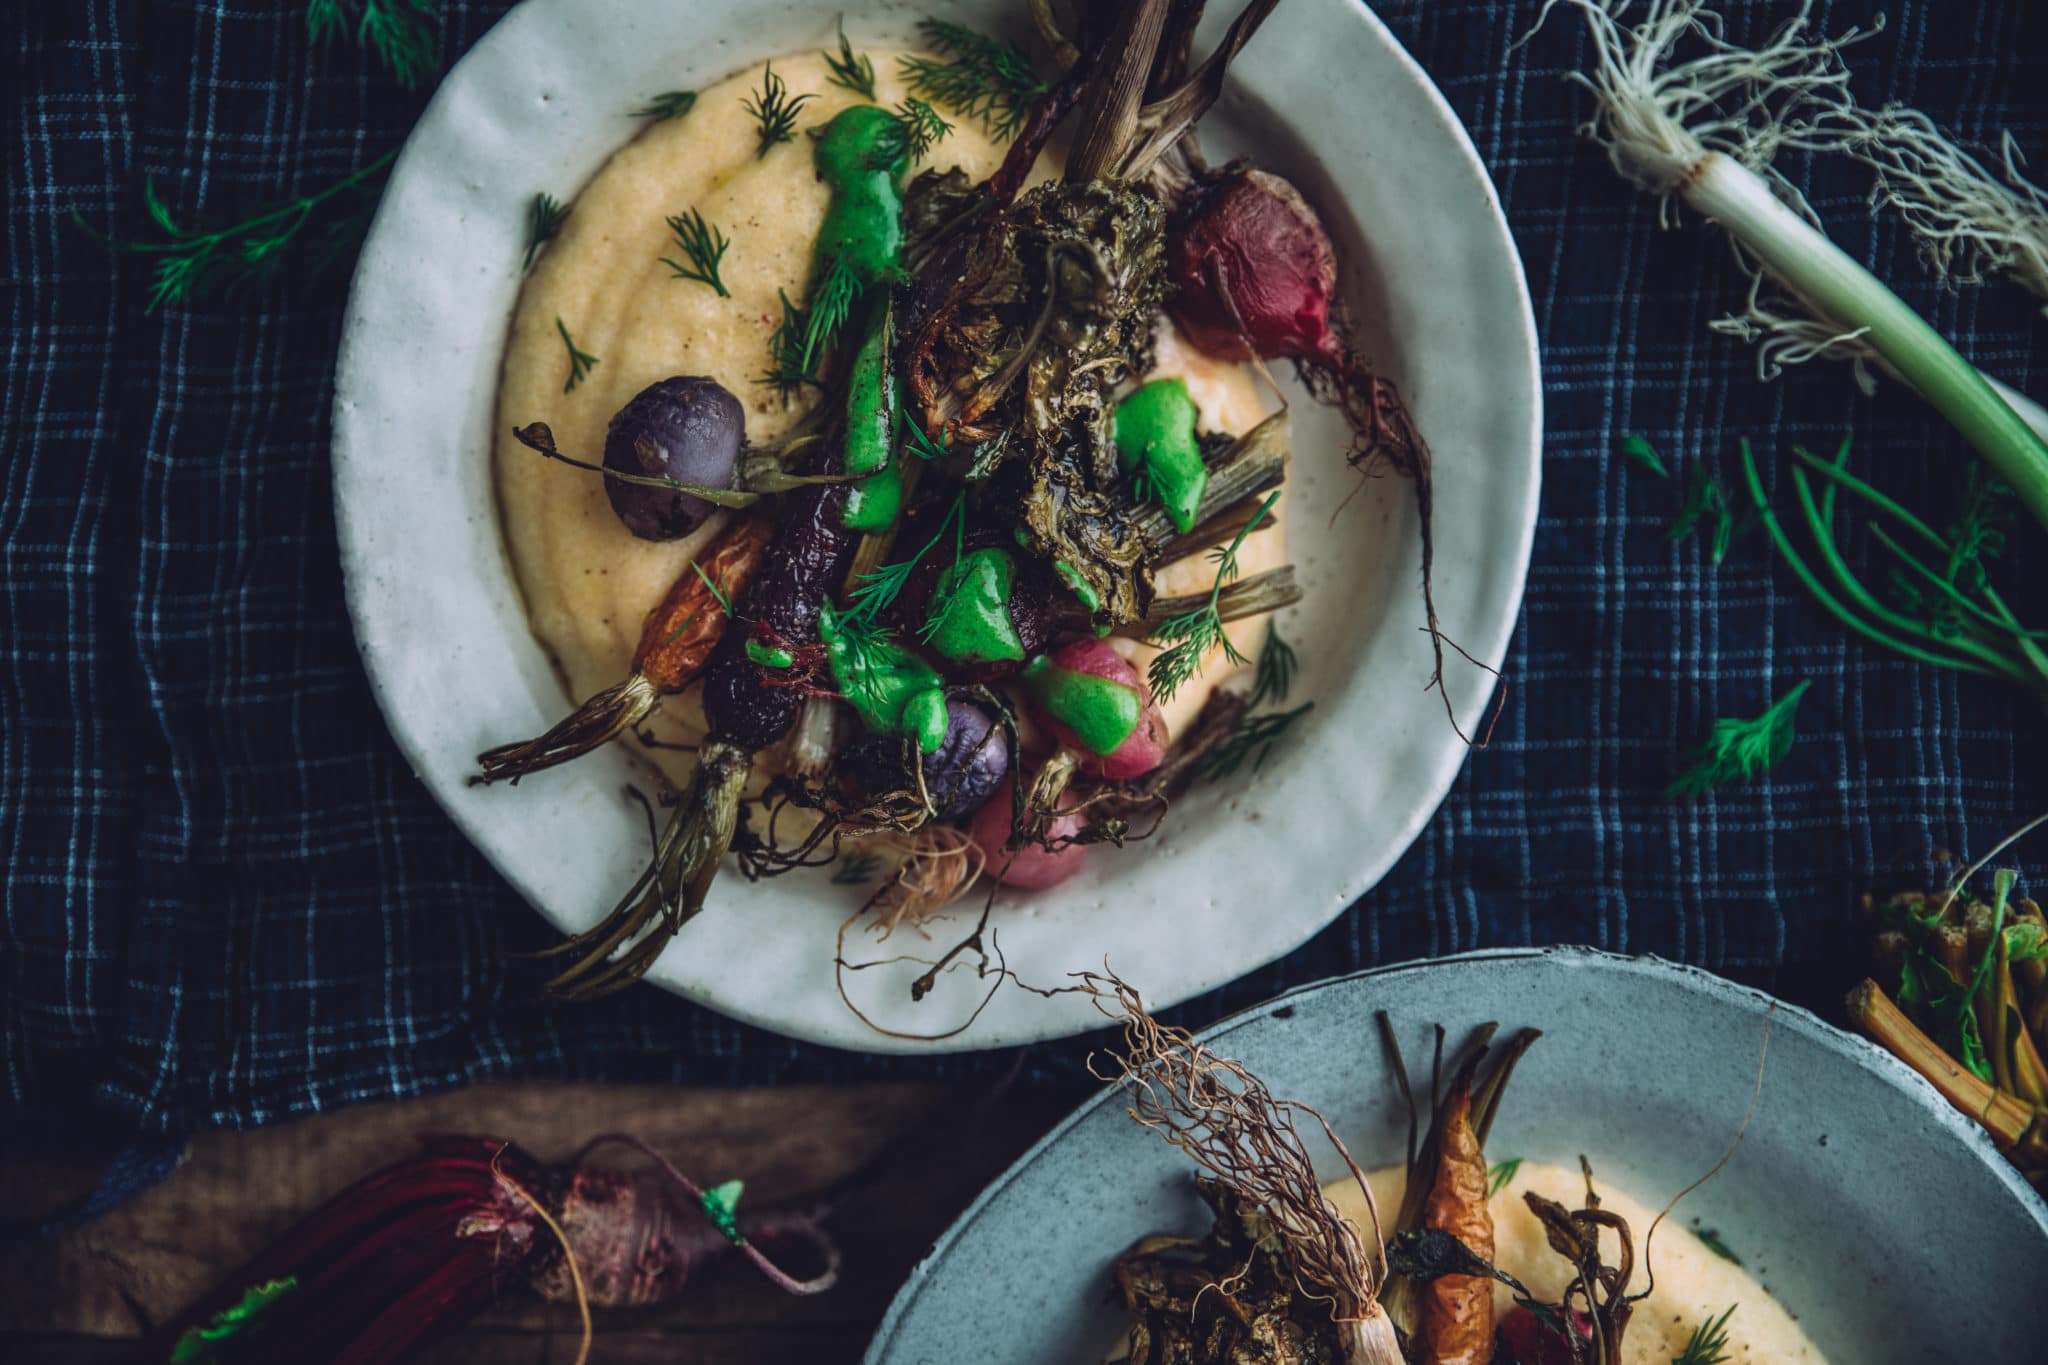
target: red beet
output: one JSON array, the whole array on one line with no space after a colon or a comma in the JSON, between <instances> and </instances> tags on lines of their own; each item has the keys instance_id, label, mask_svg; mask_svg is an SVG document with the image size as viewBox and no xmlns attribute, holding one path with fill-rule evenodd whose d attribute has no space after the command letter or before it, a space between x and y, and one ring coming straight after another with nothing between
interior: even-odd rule
<instances>
[{"instance_id":1,"label":"red beet","mask_svg":"<svg viewBox=\"0 0 2048 1365\"><path fill-rule=\"evenodd\" d=\"M561 1242L565 1235L593 1308L655 1303L678 1295L704 1264L735 1246L714 1220L712 1208L731 1206L702 1191L656 1153L657 1168L630 1171L587 1165L582 1158L601 1143L633 1139L600 1138L564 1167L545 1167L513 1144L497 1138L451 1137L429 1140L420 1154L367 1177L303 1220L154 1337L149 1358L162 1361L187 1334L206 1331L213 1359L224 1361L291 1360L297 1365L394 1365L453 1331L501 1295L523 1286L551 1301L577 1297ZM746 1254L775 1282L794 1293L820 1292L836 1280L837 1252L808 1215L739 1216ZM760 1250L781 1245L821 1260L815 1279L795 1281Z\"/></svg>"},{"instance_id":2,"label":"red beet","mask_svg":"<svg viewBox=\"0 0 2048 1365\"><path fill-rule=\"evenodd\" d=\"M1011 833L1014 806L1012 788L1006 783L971 819L967 833L986 857L989 874L1006 886L1028 890L1044 889L1067 879L1080 870L1088 851L1085 845L1073 844L1051 851L1033 842L1013 851L1005 848ZM1051 823L1047 837L1054 840L1071 837L1081 831L1082 822L1079 816L1062 816Z\"/></svg>"},{"instance_id":3,"label":"red beet","mask_svg":"<svg viewBox=\"0 0 2048 1365\"><path fill-rule=\"evenodd\" d=\"M1571 1345L1557 1330L1547 1326L1529 1308L1518 1305L1501 1318L1499 1334L1520 1365L1575 1365L1575 1358ZM1590 1343L1592 1336L1591 1324L1584 1314L1575 1311L1570 1316L1572 1328L1584 1343Z\"/></svg>"},{"instance_id":4,"label":"red beet","mask_svg":"<svg viewBox=\"0 0 2048 1365\"><path fill-rule=\"evenodd\" d=\"M1361 469L1387 463L1412 480L1420 522L1423 596L1436 664L1430 685L1442 691L1443 643L1432 598L1432 487L1430 454L1392 383L1374 373L1361 359L1335 300L1337 265L1335 251L1317 215L1293 185L1269 172L1230 170L1194 190L1176 217L1169 244L1169 269L1177 289L1171 308L1181 330L1198 349L1223 360L1292 359L1303 383L1318 401L1341 410L1354 433L1348 460ZM1454 729L1464 737L1446 693L1444 703Z\"/></svg>"},{"instance_id":5,"label":"red beet","mask_svg":"<svg viewBox=\"0 0 2048 1365\"><path fill-rule=\"evenodd\" d=\"M1329 319L1337 278L1335 254L1317 215L1290 183L1265 171L1249 170L1231 174L1203 189L1170 242L1168 264L1177 288L1172 311L1184 334L1202 351L1220 359L1243 361L1251 358L1308 360L1339 369L1345 360Z\"/></svg>"}]
</instances>

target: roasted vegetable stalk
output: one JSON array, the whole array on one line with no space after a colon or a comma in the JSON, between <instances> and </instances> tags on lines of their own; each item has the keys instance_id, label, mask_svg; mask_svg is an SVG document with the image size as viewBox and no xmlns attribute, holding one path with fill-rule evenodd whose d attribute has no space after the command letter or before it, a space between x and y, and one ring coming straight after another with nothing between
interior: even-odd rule
<instances>
[{"instance_id":1,"label":"roasted vegetable stalk","mask_svg":"<svg viewBox=\"0 0 2048 1365\"><path fill-rule=\"evenodd\" d=\"M1461 1086L1448 1099L1440 1122L1437 1170L1424 1209L1424 1226L1456 1237L1470 1253L1489 1261L1494 1257L1494 1228L1488 1205L1489 1171L1472 1123L1470 1089ZM1431 1281L1422 1295L1419 1365L1487 1365L1494 1353L1492 1280L1476 1275L1450 1274Z\"/></svg>"},{"instance_id":2,"label":"roasted vegetable stalk","mask_svg":"<svg viewBox=\"0 0 2048 1365\"><path fill-rule=\"evenodd\" d=\"M497 746L478 755L480 770L471 783L511 780L578 758L643 721L663 696L676 694L695 681L728 628L726 604L744 592L758 570L772 534L772 521L755 515L729 524L706 553L685 568L659 606L647 616L629 678L590 697L564 720L536 739Z\"/></svg>"}]
</instances>

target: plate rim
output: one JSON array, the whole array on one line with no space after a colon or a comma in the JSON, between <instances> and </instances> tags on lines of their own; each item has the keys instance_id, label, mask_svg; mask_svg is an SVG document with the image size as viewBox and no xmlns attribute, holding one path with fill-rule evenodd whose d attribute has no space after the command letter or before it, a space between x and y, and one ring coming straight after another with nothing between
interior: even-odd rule
<instances>
[{"instance_id":1,"label":"plate rim","mask_svg":"<svg viewBox=\"0 0 2048 1365\"><path fill-rule=\"evenodd\" d=\"M398 702L399 685L387 651L373 648L367 623L388 614L379 599L378 568L361 505L352 511L344 490L356 468L343 448L368 442L356 434L355 397L366 385L350 381L368 350L360 301L394 197L381 199L352 275L337 359L330 442L337 537L345 601L366 679L393 741L444 814L516 894L556 928L570 933L581 924L531 890L523 871L480 833L487 815L463 802L464 776L443 773L430 737ZM1469 131L1433 79L1372 8L1358 0L1338 0L1338 6L1376 42L1408 78L1459 166L1485 190L1472 219L1475 234L1505 266L1512 286L1512 320L1499 318L1498 332L1516 360L1515 378L1526 391L1526 423L1499 443L1525 481L1525 495L1501 528L1509 567L1487 646L1476 654L1486 668L1500 669L1512 645L1526 592L1541 498L1544 398L1540 347L1527 273L1497 186ZM792 1039L856 1052L919 1055L985 1050L1077 1036L1097 1027L1093 1019L1048 1009L1005 1031L990 1021L946 1039L903 1038L817 1025L773 1011L770 1002L752 1002L649 972L648 982L726 1017ZM1469 748L1448 744L1437 751L1381 857L1350 866L1328 911L1296 937L1263 942L1176 987L1170 1004L1192 999L1284 957L1347 913L1405 856L1441 809L1470 756ZM394 183L424 155L417 134L441 106L461 97L456 74L474 55L494 48L525 16L565 8L561 0L521 0L480 37L445 75L400 149L390 174ZM1494 694L1474 681L1457 701L1483 707ZM769 7L771 0L732 0L735 5Z\"/></svg>"},{"instance_id":2,"label":"plate rim","mask_svg":"<svg viewBox=\"0 0 2048 1365\"><path fill-rule=\"evenodd\" d=\"M1362 981L1430 971L1446 964L1555 959L1572 964L1665 978L1684 989L1749 1010L1772 1009L1773 1028L1787 1027L1839 1058L1890 1083L1891 1088L1933 1114L1938 1126L1962 1141L2048 1237L2048 1198L2035 1191L1997 1151L1988 1135L1949 1104L1927 1080L1884 1049L1762 989L1744 985L1694 965L1671 962L1654 954L1626 955L1580 945L1480 949L1441 957L1378 965L1300 985L1238 1011L1194 1033L1195 1042L1210 1047L1240 1029L1266 1018L1292 1001ZM946 1228L907 1273L862 1356L863 1365L883 1365L899 1325L955 1243L1017 1177L1074 1129L1121 1095L1121 1086L1106 1082L1001 1171Z\"/></svg>"}]
</instances>

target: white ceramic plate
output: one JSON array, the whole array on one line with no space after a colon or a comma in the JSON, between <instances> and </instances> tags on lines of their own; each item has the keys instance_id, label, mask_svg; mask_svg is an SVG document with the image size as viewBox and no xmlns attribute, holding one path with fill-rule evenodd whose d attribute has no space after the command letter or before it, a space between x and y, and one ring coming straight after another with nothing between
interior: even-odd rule
<instances>
[{"instance_id":1,"label":"white ceramic plate","mask_svg":"<svg viewBox=\"0 0 2048 1365\"><path fill-rule=\"evenodd\" d=\"M337 513L349 599L366 668L395 737L437 799L501 872L565 932L589 927L631 881L648 854L643 819L620 795L636 770L618 747L508 789L464 785L481 748L545 730L572 704L527 625L499 531L491 478L490 429L504 335L517 296L525 204L538 189L566 196L637 129L625 113L654 91L699 86L767 56L828 46L841 5L792 0L675 5L672 0L527 0L477 44L445 79L398 160L356 274L341 351L334 418ZM1333 520L1353 481L1341 465L1342 428L1305 400L1296 404L1291 546L1309 596L1287 625L1305 665L1297 687L1317 708L1255 778L1183 801L1160 836L1121 854L1106 849L1058 891L998 908L999 940L1011 966L1036 983L1100 962L1145 963L1153 997L1168 1004L1212 988L1299 945L1377 881L1436 810L1466 755L1432 693L1417 583L1417 526L1404 482L1380 478ZM1474 656L1498 664L1518 610L1537 506L1540 415L1534 328L1520 264L1486 172L1442 97L1369 11L1345 0L1298 0L1279 11L1233 66L1234 89L1204 124L1212 152L1247 151L1299 182L1328 218L1372 358L1401 383L1437 458L1436 597L1446 629ZM854 1019L833 989L834 930L860 896L813 873L749 885L728 869L703 913L662 957L648 978L732 1016L796 1037L873 1050L993 1047L1070 1034L1099 1022L1086 1004L1006 989L968 1032L939 1045L885 1038ZM933 1034L961 1022L982 988L969 972L952 975L920 1006L907 1000L908 971L854 978L864 1008L894 1029ZM1009 30L1021 3L845 4L845 26L857 44L907 43L924 12ZM1480 711L1488 679L1454 663L1450 696L1468 721ZM1213 5L1205 46L1235 6Z\"/></svg>"},{"instance_id":2,"label":"white ceramic plate","mask_svg":"<svg viewBox=\"0 0 2048 1365\"><path fill-rule=\"evenodd\" d=\"M2048 1297L2016 1287L2048 1285L2048 1206L1928 1084L1875 1047L1782 1004L1774 1013L1758 1111L1728 1166L1679 1205L1675 1219L1718 1229L1831 1361L1868 1365L2037 1360L2048 1321ZM1362 973L1303 988L1210 1028L1201 1037L1220 1054L1242 1060L1276 1094L1316 1106L1367 1169L1401 1161L1407 1122L1373 1025L1376 1011L1390 1012L1411 1068L1428 1063L1431 1024L1443 1023L1454 1042L1485 1021L1544 1030L1514 1074L1489 1142L1492 1152L1569 1165L1584 1151L1604 1180L1657 1208L1721 1157L1752 1098L1769 997L1690 968L1568 949L1482 953ZM1100 1359L1121 1324L1106 1302L1113 1259L1144 1233L1206 1228L1185 1158L1128 1118L1114 1091L1104 1090L1022 1157L962 1215L899 1292L866 1357L869 1365L1067 1365ZM1333 1151L1317 1167L1326 1180L1343 1173Z\"/></svg>"}]
</instances>

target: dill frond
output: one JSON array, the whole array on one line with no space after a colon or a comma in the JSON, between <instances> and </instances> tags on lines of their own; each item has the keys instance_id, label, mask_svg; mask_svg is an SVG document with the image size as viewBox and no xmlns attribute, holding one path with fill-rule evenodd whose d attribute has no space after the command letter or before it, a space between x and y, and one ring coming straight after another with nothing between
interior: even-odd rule
<instances>
[{"instance_id":1,"label":"dill frond","mask_svg":"<svg viewBox=\"0 0 2048 1365\"><path fill-rule=\"evenodd\" d=\"M147 309L198 302L220 291L258 285L278 276L297 256L300 278L313 276L347 258L366 229L375 203L376 183L396 155L394 151L315 193L280 203L227 226L209 231L180 228L155 189L153 177L145 180L144 206L163 241L140 241L111 238L96 231L74 212L73 219L82 230L113 252L156 257ZM329 219L320 211L337 201L346 207L340 215Z\"/></svg>"},{"instance_id":2,"label":"dill frond","mask_svg":"<svg viewBox=\"0 0 2048 1365\"><path fill-rule=\"evenodd\" d=\"M1032 105L1046 94L1050 86L1038 77L1025 54L1012 45L957 24L928 18L919 24L919 31L941 57L914 55L900 58L900 73L915 94L980 121L990 137L1002 140L1015 137Z\"/></svg>"},{"instance_id":3,"label":"dill frond","mask_svg":"<svg viewBox=\"0 0 2048 1365\"><path fill-rule=\"evenodd\" d=\"M934 147L954 131L954 125L946 121L930 103L915 97L911 97L898 104L893 112L904 130L907 158L913 162L924 159Z\"/></svg>"},{"instance_id":4,"label":"dill frond","mask_svg":"<svg viewBox=\"0 0 2048 1365\"><path fill-rule=\"evenodd\" d=\"M955 497L931 539L907 560L884 564L861 576L860 585L854 592L849 610L839 619L842 630L848 626L871 627L879 615L896 600L912 571L925 555L938 546L952 530L957 537L964 534L965 516L965 494L964 490Z\"/></svg>"},{"instance_id":5,"label":"dill frond","mask_svg":"<svg viewBox=\"0 0 2048 1365\"><path fill-rule=\"evenodd\" d=\"M1732 1305L1718 1317L1697 1325L1681 1355L1673 1359L1673 1365L1718 1365L1731 1359L1727 1353L1728 1341L1726 1326L1737 1305Z\"/></svg>"},{"instance_id":6,"label":"dill frond","mask_svg":"<svg viewBox=\"0 0 2048 1365\"><path fill-rule=\"evenodd\" d=\"M841 257L835 257L825 275L813 292L806 310L804 338L801 353L801 370L808 376L816 356L844 326L863 291L862 284L851 266Z\"/></svg>"},{"instance_id":7,"label":"dill frond","mask_svg":"<svg viewBox=\"0 0 2048 1365\"><path fill-rule=\"evenodd\" d=\"M691 262L688 267L668 256L660 259L670 267L676 278L701 282L713 288L721 298L732 297L720 278L719 267L730 242L717 226L707 224L700 211L692 208L687 214L668 217L667 221L679 251Z\"/></svg>"},{"instance_id":8,"label":"dill frond","mask_svg":"<svg viewBox=\"0 0 2048 1365\"><path fill-rule=\"evenodd\" d=\"M521 272L530 272L542 247L556 235L569 214L567 206L543 191L534 195L529 206L526 243Z\"/></svg>"},{"instance_id":9,"label":"dill frond","mask_svg":"<svg viewBox=\"0 0 2048 1365\"><path fill-rule=\"evenodd\" d=\"M844 31L842 15L838 29L838 54L820 53L830 72L829 83L847 90L872 102L876 99L875 72L871 59L854 52Z\"/></svg>"},{"instance_id":10,"label":"dill frond","mask_svg":"<svg viewBox=\"0 0 2048 1365\"><path fill-rule=\"evenodd\" d=\"M742 101L743 106L757 121L757 159L763 159L774 146L793 141L799 112L814 96L807 94L790 97L785 79L773 72L771 63L764 68L764 83L762 89L750 98Z\"/></svg>"},{"instance_id":11,"label":"dill frond","mask_svg":"<svg viewBox=\"0 0 2048 1365\"><path fill-rule=\"evenodd\" d=\"M1254 687L1247 707L1254 710L1267 700L1282 702L1287 698L1298 670L1298 657L1292 646L1279 635L1276 622L1269 617L1267 634L1257 662Z\"/></svg>"},{"instance_id":12,"label":"dill frond","mask_svg":"<svg viewBox=\"0 0 2048 1365\"><path fill-rule=\"evenodd\" d=\"M597 357L581 351L574 342L562 319L557 316L557 327L568 353L570 368L563 392L566 394L573 391L576 387L600 361Z\"/></svg>"},{"instance_id":13,"label":"dill frond","mask_svg":"<svg viewBox=\"0 0 2048 1365\"><path fill-rule=\"evenodd\" d=\"M438 0L308 0L307 27L310 40L319 47L338 40L352 41L372 53L402 86L411 89L435 70L435 32L438 22Z\"/></svg>"},{"instance_id":14,"label":"dill frond","mask_svg":"<svg viewBox=\"0 0 2048 1365\"><path fill-rule=\"evenodd\" d=\"M1266 713L1241 719L1227 738L1202 758L1195 768L1194 775L1200 779L1219 780L1236 774L1249 761L1254 771L1260 768L1273 747L1299 719L1313 709L1314 703L1308 702L1288 711Z\"/></svg>"},{"instance_id":15,"label":"dill frond","mask_svg":"<svg viewBox=\"0 0 2048 1365\"><path fill-rule=\"evenodd\" d=\"M1523 1162L1522 1158L1513 1158L1496 1163L1489 1168L1487 1196L1489 1199L1499 1194L1514 1178Z\"/></svg>"},{"instance_id":16,"label":"dill frond","mask_svg":"<svg viewBox=\"0 0 2048 1365\"><path fill-rule=\"evenodd\" d=\"M789 300L786 291L778 290L783 316L769 340L770 366L756 381L776 388L785 404L806 385L815 383L807 362L805 339L810 330L807 316Z\"/></svg>"},{"instance_id":17,"label":"dill frond","mask_svg":"<svg viewBox=\"0 0 2048 1365\"><path fill-rule=\"evenodd\" d=\"M1156 700L1163 703L1200 673L1207 654L1220 646L1229 662L1238 666L1249 662L1226 634L1218 605L1223 588L1239 576L1237 553L1247 536L1262 523L1283 490L1274 490L1229 544L1211 551L1210 559L1218 566L1209 599L1203 606L1167 619L1154 629L1149 638L1155 643L1170 646L1152 659L1147 677Z\"/></svg>"},{"instance_id":18,"label":"dill frond","mask_svg":"<svg viewBox=\"0 0 2048 1365\"><path fill-rule=\"evenodd\" d=\"M660 122L684 116L693 109L697 96L694 91L679 90L660 93L652 98L643 106L633 111L630 116Z\"/></svg>"},{"instance_id":19,"label":"dill frond","mask_svg":"<svg viewBox=\"0 0 2048 1365\"><path fill-rule=\"evenodd\" d=\"M1664 791L1668 799L1692 799L1719 785L1737 781L1749 781L1776 766L1787 755L1794 740L1794 712L1812 683L1805 679L1756 719L1718 719L1708 740L1690 756L1687 763Z\"/></svg>"},{"instance_id":20,"label":"dill frond","mask_svg":"<svg viewBox=\"0 0 2048 1365\"><path fill-rule=\"evenodd\" d=\"M1657 451L1645 437L1637 434L1631 434L1624 437L1619 445L1619 453L1660 478L1670 478L1669 473Z\"/></svg>"},{"instance_id":21,"label":"dill frond","mask_svg":"<svg viewBox=\"0 0 2048 1365\"><path fill-rule=\"evenodd\" d=\"M693 559L690 566L719 605L724 615L729 619L734 617L735 611L730 595Z\"/></svg>"}]
</instances>

